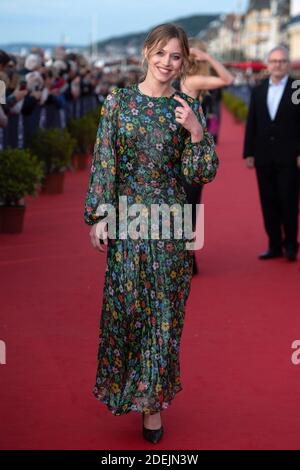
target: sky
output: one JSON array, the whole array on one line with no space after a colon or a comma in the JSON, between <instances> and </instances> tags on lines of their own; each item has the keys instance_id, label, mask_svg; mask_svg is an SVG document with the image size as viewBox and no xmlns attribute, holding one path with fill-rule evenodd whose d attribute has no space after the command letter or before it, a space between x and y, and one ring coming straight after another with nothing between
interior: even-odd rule
<instances>
[{"instance_id":1,"label":"sky","mask_svg":"<svg viewBox=\"0 0 300 470\"><path fill-rule=\"evenodd\" d=\"M177 18L194 14L204 14L226 12L240 12L244 11L248 2L247 0L215 0L211 2L204 0L0 0L0 45L22 42L45 43L55 44L60 43L79 45L86 45L95 39L100 40L127 33L144 31L161 23L173 20Z\"/></svg>"}]
</instances>

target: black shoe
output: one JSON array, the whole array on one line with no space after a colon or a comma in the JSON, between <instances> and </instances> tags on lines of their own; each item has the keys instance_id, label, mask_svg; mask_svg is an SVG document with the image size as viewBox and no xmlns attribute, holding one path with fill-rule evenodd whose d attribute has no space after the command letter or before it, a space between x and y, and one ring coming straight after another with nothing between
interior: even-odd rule
<instances>
[{"instance_id":1,"label":"black shoe","mask_svg":"<svg viewBox=\"0 0 300 470\"><path fill-rule=\"evenodd\" d=\"M269 250L259 255L258 257L260 260L264 260L278 258L283 256L283 255L281 250Z\"/></svg>"},{"instance_id":2,"label":"black shoe","mask_svg":"<svg viewBox=\"0 0 300 470\"><path fill-rule=\"evenodd\" d=\"M151 430L143 426L143 437L148 441L154 444L158 443L161 439L164 431L163 426L156 430Z\"/></svg>"},{"instance_id":3,"label":"black shoe","mask_svg":"<svg viewBox=\"0 0 300 470\"><path fill-rule=\"evenodd\" d=\"M285 256L288 260L294 262L292 261L296 261L297 257L297 251L291 250L285 250Z\"/></svg>"},{"instance_id":4,"label":"black shoe","mask_svg":"<svg viewBox=\"0 0 300 470\"><path fill-rule=\"evenodd\" d=\"M143 437L148 441L154 444L158 443L161 439L163 435L164 431L163 425L158 429L153 430L149 429L144 426L144 414L142 414L143 422Z\"/></svg>"}]
</instances>

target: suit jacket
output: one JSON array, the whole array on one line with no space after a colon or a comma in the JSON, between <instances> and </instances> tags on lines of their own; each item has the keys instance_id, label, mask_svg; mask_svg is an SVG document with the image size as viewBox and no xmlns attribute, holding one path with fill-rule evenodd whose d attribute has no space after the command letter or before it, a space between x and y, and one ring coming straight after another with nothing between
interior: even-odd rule
<instances>
[{"instance_id":1,"label":"suit jacket","mask_svg":"<svg viewBox=\"0 0 300 470\"><path fill-rule=\"evenodd\" d=\"M274 120L272 121L268 111L267 98L269 79L265 80L252 91L246 127L243 157L255 156L255 166L268 166L274 163L280 166L296 166L296 158L300 153L300 105L293 104L292 99L292 95L296 90L291 87L293 80L289 77L287 82Z\"/></svg>"}]
</instances>

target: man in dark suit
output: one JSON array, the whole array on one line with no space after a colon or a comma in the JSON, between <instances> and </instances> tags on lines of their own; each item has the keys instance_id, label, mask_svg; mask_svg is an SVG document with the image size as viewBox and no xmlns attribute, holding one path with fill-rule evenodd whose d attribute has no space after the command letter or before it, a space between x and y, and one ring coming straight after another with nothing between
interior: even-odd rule
<instances>
[{"instance_id":1,"label":"man in dark suit","mask_svg":"<svg viewBox=\"0 0 300 470\"><path fill-rule=\"evenodd\" d=\"M251 97L245 135L244 148L244 156L248 168L255 168L256 172L265 228L269 239L269 246L267 251L258 256L263 260L280 257L284 254L290 262L296 260L299 244L297 239L298 231L299 178L300 158L300 105L296 103L292 96L295 91L292 87L293 80L289 76L289 57L287 49L283 47L276 47L268 54L268 69L271 76L253 89Z\"/></svg>"}]
</instances>

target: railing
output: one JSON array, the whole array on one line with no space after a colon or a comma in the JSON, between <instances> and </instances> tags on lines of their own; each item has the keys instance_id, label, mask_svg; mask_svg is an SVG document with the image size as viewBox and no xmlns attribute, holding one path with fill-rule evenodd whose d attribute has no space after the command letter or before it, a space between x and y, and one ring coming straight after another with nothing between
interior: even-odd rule
<instances>
[{"instance_id":1,"label":"railing","mask_svg":"<svg viewBox=\"0 0 300 470\"><path fill-rule=\"evenodd\" d=\"M40 129L59 128L64 129L71 119L78 119L88 112L96 108L99 104L96 94L95 95L84 96L72 101L67 101L65 107L60 109L55 104L49 104L42 106L37 106L30 115L16 114L10 114L8 118L8 126L0 130L0 150L8 147L15 148L25 148L30 138Z\"/></svg>"}]
</instances>

